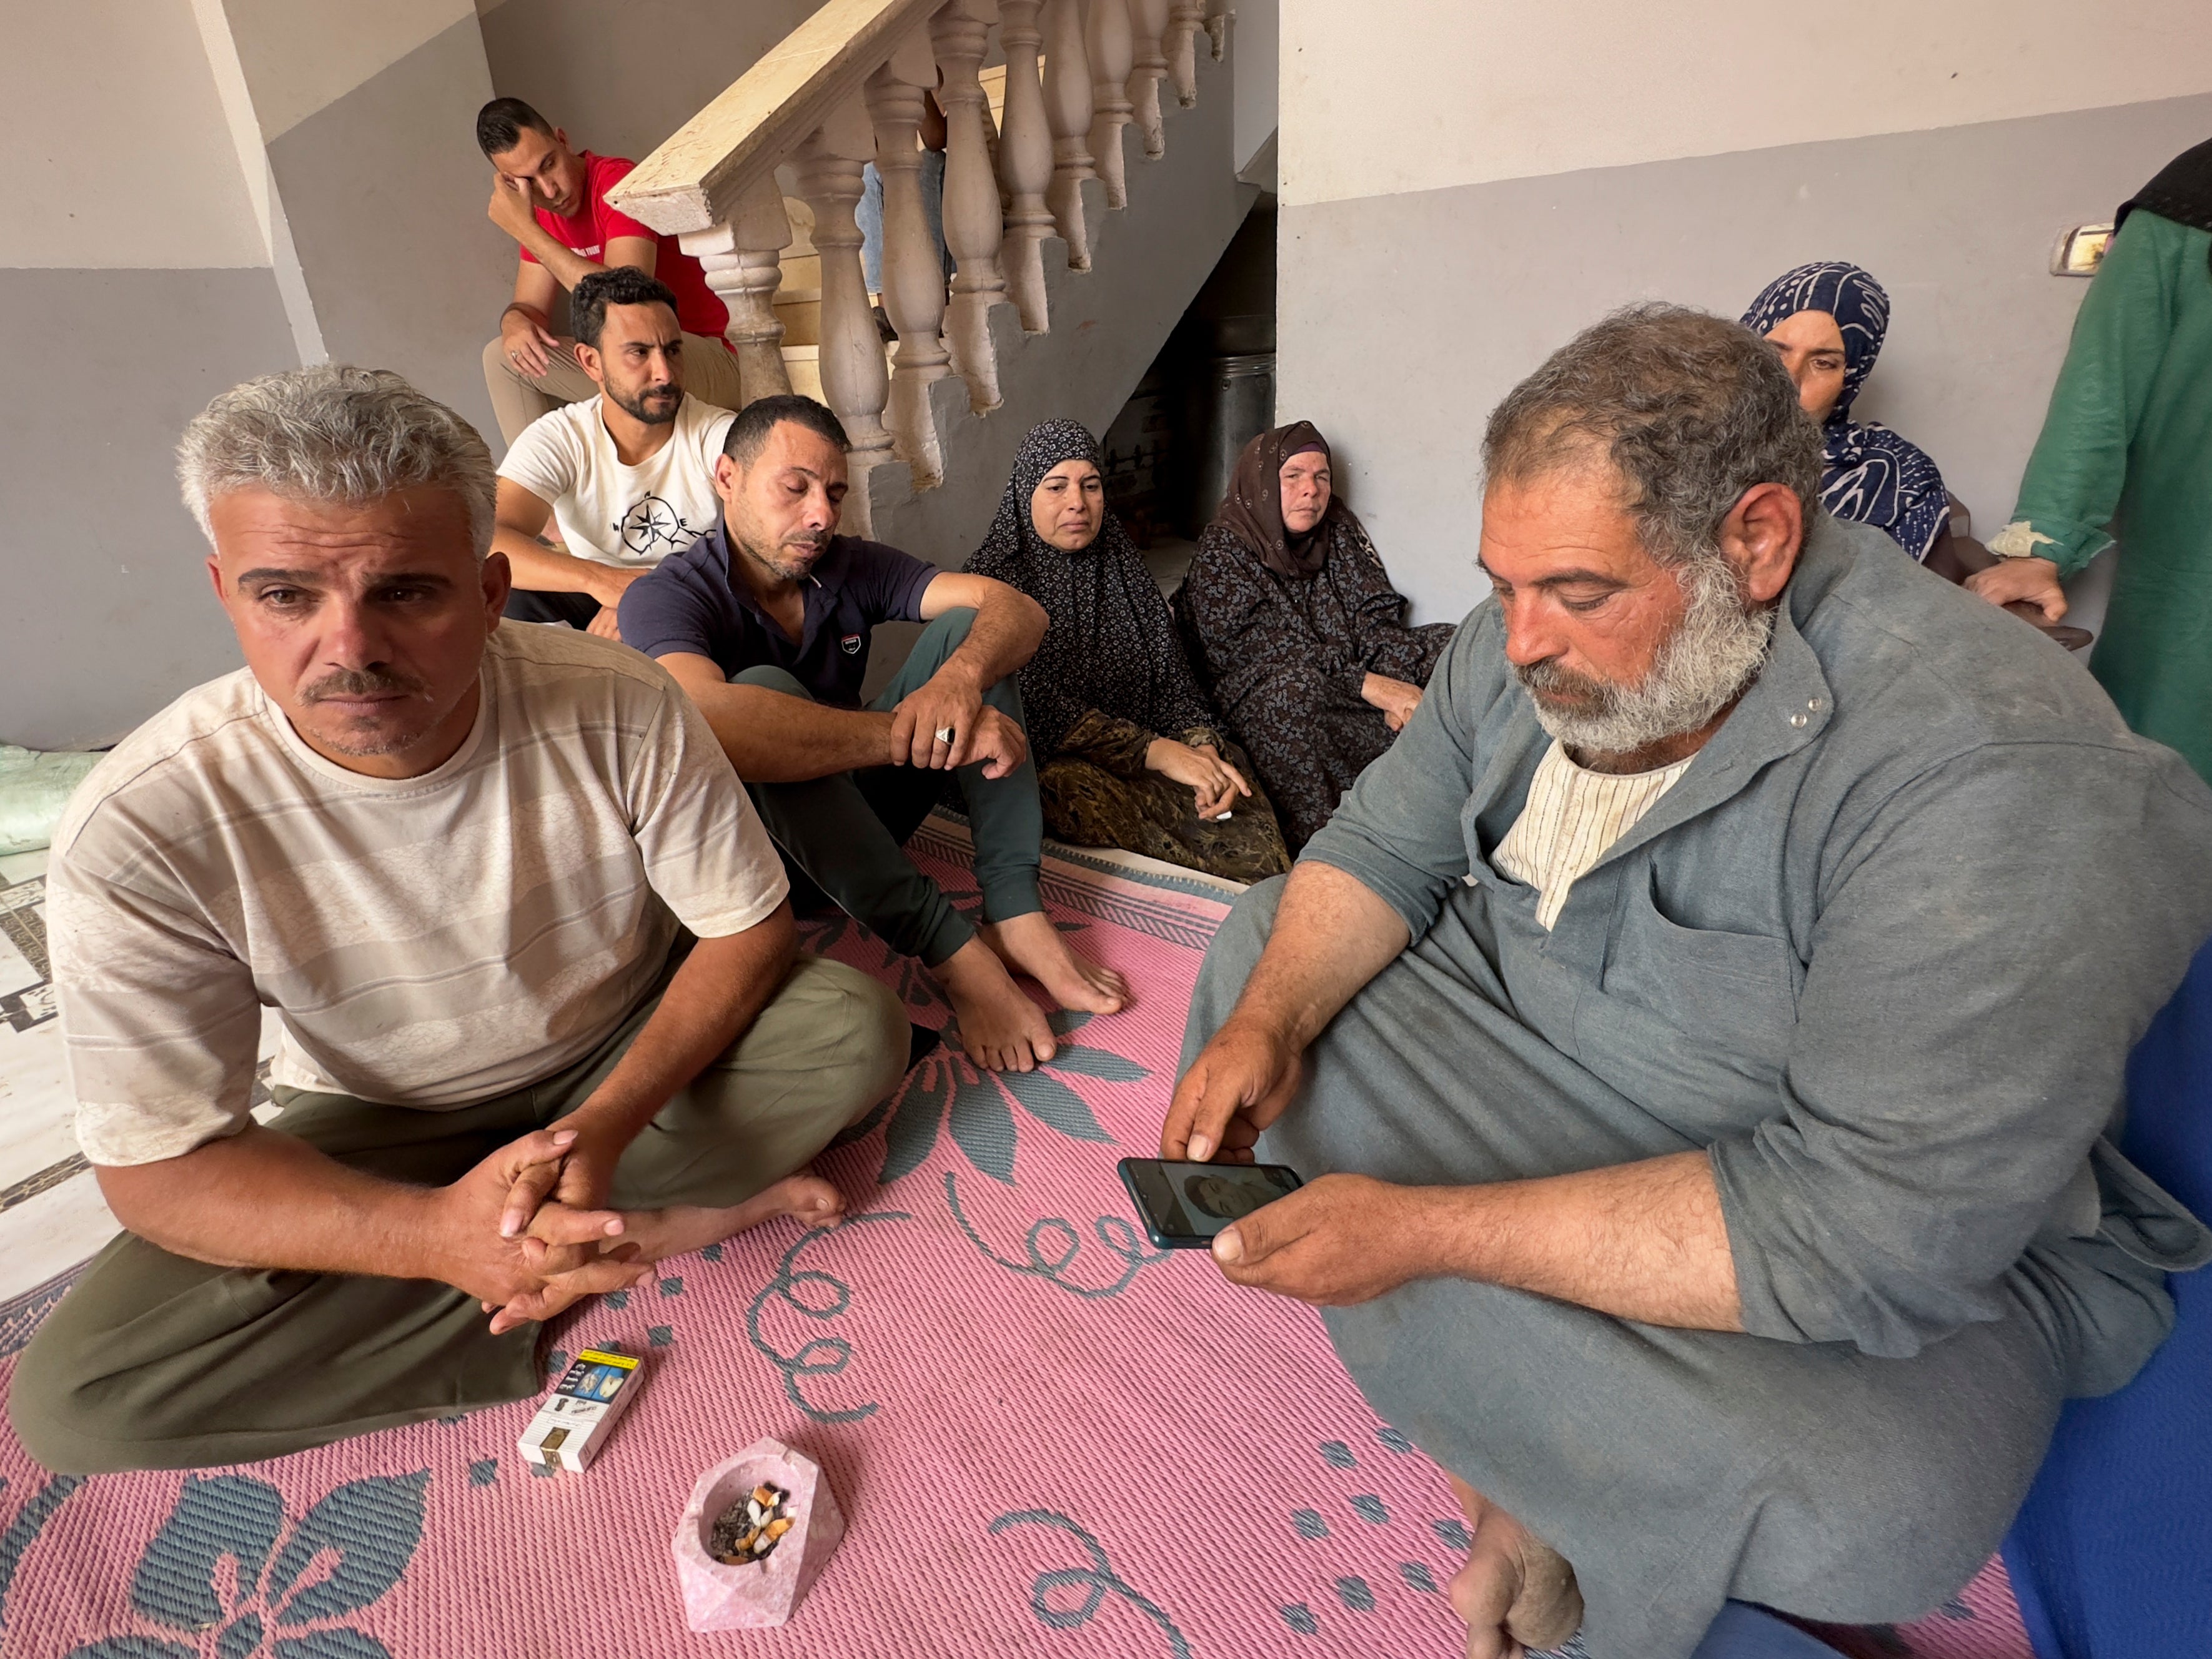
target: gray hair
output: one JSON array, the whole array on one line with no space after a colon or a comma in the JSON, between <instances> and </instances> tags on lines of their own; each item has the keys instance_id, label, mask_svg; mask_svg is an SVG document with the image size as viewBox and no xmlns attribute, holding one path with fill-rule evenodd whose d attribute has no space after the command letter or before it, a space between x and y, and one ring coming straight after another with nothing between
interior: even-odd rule
<instances>
[{"instance_id":1,"label":"gray hair","mask_svg":"<svg viewBox=\"0 0 2212 1659\"><path fill-rule=\"evenodd\" d=\"M258 486L290 501L362 504L411 487L442 487L459 497L466 509L475 555L481 561L489 551L495 523L495 474L487 446L470 424L392 371L326 364L261 376L221 394L186 427L179 447L178 475L185 502L210 542L210 503L219 495Z\"/></svg>"},{"instance_id":2,"label":"gray hair","mask_svg":"<svg viewBox=\"0 0 2212 1659\"><path fill-rule=\"evenodd\" d=\"M1523 482L1572 464L1596 449L1607 455L1622 483L1644 548L1659 562L1674 567L1718 555L1718 530L1743 493L1762 482L1784 483L1797 495L1808 518L1818 509L1823 460L1820 432L1799 405L1796 388L1772 347L1735 322L1685 307L1655 302L1626 307L1582 331L1512 391L1491 415L1482 458L1489 482Z\"/></svg>"}]
</instances>

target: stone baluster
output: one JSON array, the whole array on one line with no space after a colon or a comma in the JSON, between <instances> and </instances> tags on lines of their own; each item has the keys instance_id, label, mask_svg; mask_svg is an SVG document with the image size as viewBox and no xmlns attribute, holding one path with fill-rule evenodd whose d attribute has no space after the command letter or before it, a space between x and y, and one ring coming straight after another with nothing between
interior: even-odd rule
<instances>
[{"instance_id":1,"label":"stone baluster","mask_svg":"<svg viewBox=\"0 0 2212 1659\"><path fill-rule=\"evenodd\" d=\"M1054 169L1048 199L1060 234L1067 244L1071 269L1087 271L1091 261L1080 185L1097 177L1087 142L1092 118L1092 85L1085 43L1080 0L1046 0L1043 15L1046 52L1043 89L1054 155Z\"/></svg>"},{"instance_id":2,"label":"stone baluster","mask_svg":"<svg viewBox=\"0 0 2212 1659\"><path fill-rule=\"evenodd\" d=\"M865 106L858 97L847 100L801 148L794 158L800 194L814 215L813 240L820 256L822 293L819 363L824 400L842 422L852 447L848 458L849 491L844 504L842 531L865 537L872 532L868 475L874 467L893 459L893 445L881 418L890 394L884 351L868 299L860 257L861 236L853 211L863 192L862 169L874 155L873 135Z\"/></svg>"},{"instance_id":3,"label":"stone baluster","mask_svg":"<svg viewBox=\"0 0 2212 1659\"><path fill-rule=\"evenodd\" d=\"M929 384L950 374L950 357L940 335L946 300L945 279L922 198L919 133L926 94L938 76L927 37L918 29L866 83L865 101L874 131L875 160L884 186L883 303L899 339L890 389L890 423L896 451L911 467L917 489L937 483L944 474L941 449L930 405Z\"/></svg>"},{"instance_id":4,"label":"stone baluster","mask_svg":"<svg viewBox=\"0 0 2212 1659\"><path fill-rule=\"evenodd\" d=\"M708 285L725 303L729 317L725 333L738 358L743 402L792 390L782 354L784 327L772 304L781 280L780 252L793 240L783 199L771 173L746 193L732 219L679 237L682 251L700 259Z\"/></svg>"},{"instance_id":5,"label":"stone baluster","mask_svg":"<svg viewBox=\"0 0 2212 1659\"><path fill-rule=\"evenodd\" d=\"M1185 107L1194 106L1197 100L1195 38L1204 24L1205 0L1174 0L1170 7L1167 51L1170 75L1179 103Z\"/></svg>"},{"instance_id":6,"label":"stone baluster","mask_svg":"<svg viewBox=\"0 0 2212 1659\"><path fill-rule=\"evenodd\" d=\"M1133 67L1134 48L1127 0L1087 0L1085 43L1092 75L1093 118L1088 143L1095 169L1105 185L1108 207L1117 210L1127 205L1121 136L1133 114L1127 87Z\"/></svg>"},{"instance_id":7,"label":"stone baluster","mask_svg":"<svg viewBox=\"0 0 2212 1659\"><path fill-rule=\"evenodd\" d=\"M1005 235L1000 256L1009 290L1018 305L1025 331L1042 333L1048 328L1048 301L1041 243L1054 231L1054 217L1044 197L1054 173L1053 143L1040 82L1038 15L1043 0L1000 0L1002 41L1006 59L1006 82L997 161L1005 207Z\"/></svg>"},{"instance_id":8,"label":"stone baluster","mask_svg":"<svg viewBox=\"0 0 2212 1659\"><path fill-rule=\"evenodd\" d=\"M1170 0L1127 0L1133 35L1133 70L1127 88L1146 159L1156 161L1164 156L1164 135L1159 86L1168 72L1164 50L1164 38L1169 27Z\"/></svg>"},{"instance_id":9,"label":"stone baluster","mask_svg":"<svg viewBox=\"0 0 2212 1659\"><path fill-rule=\"evenodd\" d=\"M943 82L937 94L949 127L942 213L947 246L957 264L947 318L947 340L953 366L968 381L971 404L979 413L1000 403L989 317L991 308L1005 299L1006 283L998 261L1004 228L996 184L985 141L986 99L977 76L988 33L988 21L977 14L990 0L954 0L932 19L929 28Z\"/></svg>"}]
</instances>

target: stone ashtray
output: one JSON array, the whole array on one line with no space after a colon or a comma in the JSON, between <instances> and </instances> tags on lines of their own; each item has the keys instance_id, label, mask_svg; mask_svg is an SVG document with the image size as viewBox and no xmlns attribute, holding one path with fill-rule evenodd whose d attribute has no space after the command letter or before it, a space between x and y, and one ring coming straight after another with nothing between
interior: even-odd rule
<instances>
[{"instance_id":1,"label":"stone ashtray","mask_svg":"<svg viewBox=\"0 0 2212 1659\"><path fill-rule=\"evenodd\" d=\"M695 1632L781 1626L789 1620L842 1538L845 1520L817 1464L780 1442L765 1438L701 1474L673 1535L672 1546L687 1624ZM716 1520L763 1485L781 1489L793 1524L762 1560L726 1565L709 1551Z\"/></svg>"}]
</instances>

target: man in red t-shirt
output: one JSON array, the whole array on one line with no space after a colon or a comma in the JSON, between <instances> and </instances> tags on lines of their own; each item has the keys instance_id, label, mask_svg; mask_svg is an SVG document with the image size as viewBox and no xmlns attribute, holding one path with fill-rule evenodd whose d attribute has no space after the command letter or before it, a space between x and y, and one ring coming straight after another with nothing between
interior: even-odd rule
<instances>
[{"instance_id":1,"label":"man in red t-shirt","mask_svg":"<svg viewBox=\"0 0 2212 1659\"><path fill-rule=\"evenodd\" d=\"M557 405L593 398L600 390L576 362L573 340L553 333L550 324L556 287L571 291L581 278L610 267L629 266L657 278L675 294L683 334L685 388L701 402L735 410L741 403L737 360L726 344L727 308L709 287L698 259L682 252L674 236L661 235L607 204L606 192L635 167L635 161L571 150L566 135L521 100L501 97L484 106L477 119L477 142L496 171L489 217L520 246L520 261L513 300L501 316L500 337L484 349L485 380L501 432L510 445L530 423Z\"/></svg>"}]
</instances>

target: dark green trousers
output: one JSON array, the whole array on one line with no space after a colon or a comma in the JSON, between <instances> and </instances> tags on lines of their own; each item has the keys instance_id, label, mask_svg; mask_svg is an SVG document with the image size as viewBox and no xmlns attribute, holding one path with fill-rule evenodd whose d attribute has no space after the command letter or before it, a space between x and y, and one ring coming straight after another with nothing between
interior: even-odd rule
<instances>
[{"instance_id":1,"label":"dark green trousers","mask_svg":"<svg viewBox=\"0 0 2212 1659\"><path fill-rule=\"evenodd\" d=\"M795 901L817 892L900 951L934 968L973 939L974 930L933 881L915 869L902 845L945 793L947 774L910 766L884 765L796 782L747 784L749 792L793 878ZM971 825L975 872L986 921L997 921L1042 909L1038 887L1043 820L1033 757L997 781L985 778L980 763L955 773ZM898 674L869 707L886 713L929 679L967 637L975 612L963 608L948 611L927 625ZM781 668L760 667L733 675L732 681L813 701L801 683ZM1020 725L1024 719L1018 686L1011 675L985 692L984 702Z\"/></svg>"},{"instance_id":2,"label":"dark green trousers","mask_svg":"<svg viewBox=\"0 0 2212 1659\"><path fill-rule=\"evenodd\" d=\"M437 1281L222 1267L173 1255L127 1232L106 1247L47 1319L18 1362L8 1407L15 1430L30 1455L55 1472L93 1474L139 1468L198 1467L276 1456L363 1432L524 1398L540 1390L535 1324L495 1337L475 1298ZM708 1066L641 1132L619 1164L611 1201L622 1209L738 1203L801 1166L894 1088L906 1066L910 1030L898 998L877 981L841 963L802 957L781 990L737 1042ZM576 1109L611 1070L657 1005L650 998L586 1060L533 1086L457 1109L422 1111L337 1095L277 1091L282 1113L272 1124L351 1167L416 1186L446 1185L503 1146Z\"/></svg>"}]
</instances>

